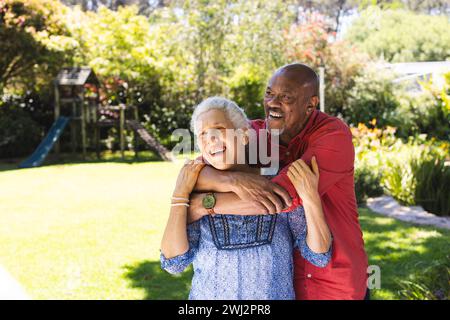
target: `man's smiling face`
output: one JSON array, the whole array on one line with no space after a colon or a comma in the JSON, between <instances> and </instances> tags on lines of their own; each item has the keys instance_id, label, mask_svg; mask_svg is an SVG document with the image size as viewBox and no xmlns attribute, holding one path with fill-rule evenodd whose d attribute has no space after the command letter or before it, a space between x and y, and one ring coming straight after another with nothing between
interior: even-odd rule
<instances>
[{"instance_id":1,"label":"man's smiling face","mask_svg":"<svg viewBox=\"0 0 450 320\"><path fill-rule=\"evenodd\" d=\"M264 105L267 124L269 129L276 129L280 130L280 142L286 144L301 131L308 119L311 112L308 109L310 102L309 90L302 90L303 88L293 76L286 71L279 70L271 78L266 89L264 100Z\"/></svg>"}]
</instances>

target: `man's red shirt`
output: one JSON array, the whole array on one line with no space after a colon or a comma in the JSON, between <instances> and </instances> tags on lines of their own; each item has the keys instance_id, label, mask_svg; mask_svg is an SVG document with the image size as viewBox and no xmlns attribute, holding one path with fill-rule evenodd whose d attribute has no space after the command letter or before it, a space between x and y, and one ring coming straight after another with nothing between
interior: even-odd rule
<instances>
[{"instance_id":1,"label":"man's red shirt","mask_svg":"<svg viewBox=\"0 0 450 320\"><path fill-rule=\"evenodd\" d=\"M300 158L310 165L311 157L315 156L320 170L319 187L324 214L333 236L332 258L327 267L323 268L316 267L305 260L296 250L294 254L294 284L297 299L305 300L336 299L364 299L367 287L367 269L368 265L359 221L354 188L354 150L351 133L347 125L339 119L315 110L302 131L290 141L288 146L278 145L281 172L272 180L285 188L293 199L293 206L301 205L301 201L289 179L286 174L290 163ZM266 124L264 120L253 120L252 127L256 130L266 129ZM268 143L272 143L269 134Z\"/></svg>"}]
</instances>

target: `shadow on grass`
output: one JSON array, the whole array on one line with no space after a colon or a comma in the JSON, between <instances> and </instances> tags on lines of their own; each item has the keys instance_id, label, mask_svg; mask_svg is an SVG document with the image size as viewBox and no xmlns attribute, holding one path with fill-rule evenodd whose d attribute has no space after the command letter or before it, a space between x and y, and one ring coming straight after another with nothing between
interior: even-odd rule
<instances>
[{"instance_id":1,"label":"shadow on grass","mask_svg":"<svg viewBox=\"0 0 450 320\"><path fill-rule=\"evenodd\" d=\"M145 292L145 299L147 300L162 299L160 300L188 299L192 276L192 268L191 268L179 275L172 275L162 270L159 261L152 261L146 260L130 266L130 265L124 266L125 270L124 277L130 281L131 287L143 289Z\"/></svg>"},{"instance_id":2,"label":"shadow on grass","mask_svg":"<svg viewBox=\"0 0 450 320\"><path fill-rule=\"evenodd\" d=\"M403 280L407 280L413 275L421 273L425 268L438 260L445 260L450 246L450 231L428 227L416 226L398 221L372 213L366 209L361 209L360 221L365 237L365 243L370 265L378 265L381 270L381 290L374 289L371 293L373 299L401 299L402 297L399 292L402 289L399 282ZM161 269L159 261L152 261L146 260L133 265L124 266L125 271L124 277L129 280L131 287L143 289L145 293L145 299L187 299L192 279L192 268L178 276L171 275Z\"/></svg>"},{"instance_id":3,"label":"shadow on grass","mask_svg":"<svg viewBox=\"0 0 450 320\"><path fill-rule=\"evenodd\" d=\"M42 166L63 165L67 164L106 163L124 163L128 164L159 161L163 161L156 153L149 151L143 151L139 152L139 157L135 159L134 152L126 151L123 159L120 152L103 152L100 157L100 159L98 159L95 153L88 153L85 159L79 154L64 153L57 156L54 153L47 156ZM26 157L21 158L5 159L0 159L0 171L17 170L19 165Z\"/></svg>"},{"instance_id":4,"label":"shadow on grass","mask_svg":"<svg viewBox=\"0 0 450 320\"><path fill-rule=\"evenodd\" d=\"M400 290L401 290L400 282L409 279L437 261L448 264L448 249L450 246L450 232L443 229L438 229L431 227L417 226L410 224L401 222L372 213L366 209L360 209L360 222L364 233L365 245L369 260L369 265L378 265L381 270L381 290L388 291L393 298L397 299L401 298ZM371 293L375 299L384 298L374 289Z\"/></svg>"}]
</instances>

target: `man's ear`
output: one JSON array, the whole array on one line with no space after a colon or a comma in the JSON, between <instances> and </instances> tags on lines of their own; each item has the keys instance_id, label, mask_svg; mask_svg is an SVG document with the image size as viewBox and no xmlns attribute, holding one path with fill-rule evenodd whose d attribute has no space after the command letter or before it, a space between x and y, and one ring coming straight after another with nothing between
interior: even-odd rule
<instances>
[{"instance_id":1,"label":"man's ear","mask_svg":"<svg viewBox=\"0 0 450 320\"><path fill-rule=\"evenodd\" d=\"M316 109L319 104L319 97L317 96L313 96L309 101L308 110L307 108L308 113L310 113L314 111Z\"/></svg>"}]
</instances>

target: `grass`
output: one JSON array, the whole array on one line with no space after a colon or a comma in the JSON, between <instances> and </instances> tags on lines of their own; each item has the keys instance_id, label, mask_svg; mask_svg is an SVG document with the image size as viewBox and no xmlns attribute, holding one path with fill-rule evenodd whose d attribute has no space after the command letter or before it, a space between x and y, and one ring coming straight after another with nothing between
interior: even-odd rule
<instances>
[{"instance_id":1,"label":"grass","mask_svg":"<svg viewBox=\"0 0 450 320\"><path fill-rule=\"evenodd\" d=\"M174 164L159 162L122 163L117 161L52 165L38 168L17 170L12 164L0 165L0 263L21 283L33 299L186 299L192 274L191 269L180 276L172 276L161 271L159 264L159 245L169 208L170 194L181 163ZM361 221L370 262L381 267L382 289L372 291L373 297L379 299L398 299L398 281L417 271L421 263L446 257L450 241L450 232L424 227L418 227L373 214L367 209L361 209Z\"/></svg>"}]
</instances>

